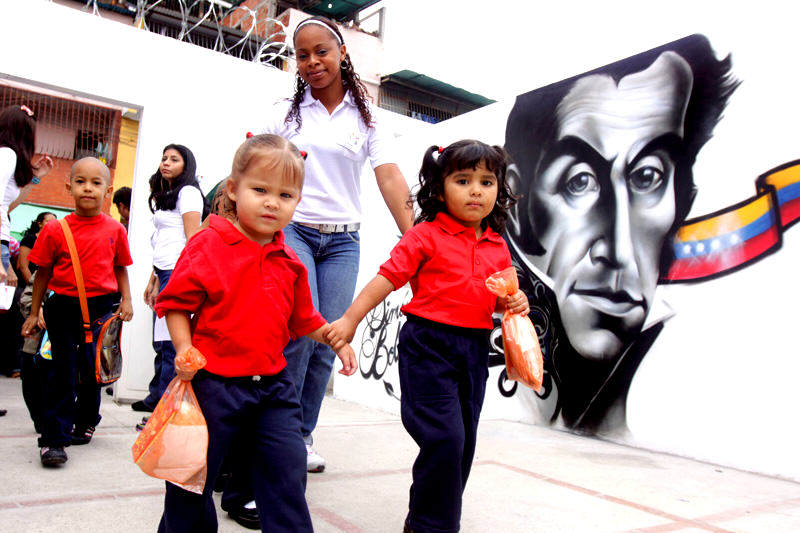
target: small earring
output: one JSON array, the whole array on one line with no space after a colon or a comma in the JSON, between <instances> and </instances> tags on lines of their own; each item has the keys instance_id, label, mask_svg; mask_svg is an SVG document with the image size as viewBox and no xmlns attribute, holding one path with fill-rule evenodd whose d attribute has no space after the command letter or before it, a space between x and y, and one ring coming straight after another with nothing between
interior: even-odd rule
<instances>
[{"instance_id":1,"label":"small earring","mask_svg":"<svg viewBox=\"0 0 800 533\"><path fill-rule=\"evenodd\" d=\"M348 66L347 60L342 60L340 64L340 68L343 70L347 68L348 68L349 64Z\"/></svg>"}]
</instances>

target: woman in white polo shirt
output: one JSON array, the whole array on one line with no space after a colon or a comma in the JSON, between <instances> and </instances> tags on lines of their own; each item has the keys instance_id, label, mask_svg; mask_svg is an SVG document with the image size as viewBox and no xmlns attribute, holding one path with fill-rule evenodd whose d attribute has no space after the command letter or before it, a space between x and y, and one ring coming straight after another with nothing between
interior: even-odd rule
<instances>
[{"instance_id":1,"label":"woman in white polo shirt","mask_svg":"<svg viewBox=\"0 0 800 533\"><path fill-rule=\"evenodd\" d=\"M307 267L315 305L329 322L338 319L352 301L359 264L359 229L361 218L360 179L365 162L369 161L386 204L402 233L413 225L413 213L409 201L409 188L396 163L392 149L393 135L378 120L365 88L354 70L341 34L335 23L323 17L313 17L300 23L293 34L297 65L296 91L292 99L275 108L265 131L286 137L307 154L302 199L297 208L291 225L285 229L286 240ZM309 471L323 471L325 462L311 447L311 434L315 427L319 410L332 369L334 352L327 346L302 338L290 344L285 350L288 367L294 374L303 410L303 432L309 451Z\"/></svg>"},{"instance_id":2,"label":"woman in white polo shirt","mask_svg":"<svg viewBox=\"0 0 800 533\"><path fill-rule=\"evenodd\" d=\"M144 294L145 302L152 308L158 294L166 285L186 242L200 227L204 201L196 175L196 162L193 153L184 145L170 144L164 148L161 162L157 171L150 179L151 193L148 200L149 206L154 215L153 220L155 228L151 241L153 252L153 270ZM139 411L152 411L171 380L175 377L174 362L175 350L165 328L155 327L153 345L156 352L155 363L155 374L149 385L149 394L144 400L132 403L132 409Z\"/></svg>"}]
</instances>

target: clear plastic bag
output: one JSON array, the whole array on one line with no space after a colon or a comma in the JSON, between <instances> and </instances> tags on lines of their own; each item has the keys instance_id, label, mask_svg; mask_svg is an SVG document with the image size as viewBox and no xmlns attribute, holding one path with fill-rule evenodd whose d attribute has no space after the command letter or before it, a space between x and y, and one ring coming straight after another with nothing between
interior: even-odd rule
<instances>
[{"instance_id":1,"label":"clear plastic bag","mask_svg":"<svg viewBox=\"0 0 800 533\"><path fill-rule=\"evenodd\" d=\"M527 317L505 311L502 320L502 326L503 340L506 364L506 372L508 379L517 381L531 388L537 392L541 392L543 377L543 360L537 334L531 320ZM519 285L516 271L512 266L502 271L492 274L485 282L488 289L499 297L503 297L513 294L519 290Z\"/></svg>"},{"instance_id":2,"label":"clear plastic bag","mask_svg":"<svg viewBox=\"0 0 800 533\"><path fill-rule=\"evenodd\" d=\"M190 381L183 381L176 377L170 383L132 448L134 462L140 467L143 472L153 477L166 480L193 493L201 494L206 482L207 466L208 433L205 420ZM186 370L197 370L205 366L205 358L198 350L191 348L175 357L177 365Z\"/></svg>"}]
</instances>

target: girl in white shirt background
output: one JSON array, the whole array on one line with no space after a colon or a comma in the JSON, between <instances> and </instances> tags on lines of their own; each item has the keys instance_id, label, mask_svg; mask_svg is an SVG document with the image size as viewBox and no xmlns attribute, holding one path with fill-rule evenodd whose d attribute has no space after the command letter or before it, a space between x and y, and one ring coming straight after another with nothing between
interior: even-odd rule
<instances>
[{"instance_id":1,"label":"girl in white shirt background","mask_svg":"<svg viewBox=\"0 0 800 533\"><path fill-rule=\"evenodd\" d=\"M151 241L153 252L153 270L144 293L144 302L152 308L159 293L166 285L187 240L199 230L204 204L203 196L196 175L196 160L191 150L183 145L169 144L164 148L161 162L157 171L150 178L151 193L147 202L154 215L153 220L155 228ZM132 403L132 408L137 411L152 411L169 383L175 376L174 361L175 351L166 329L155 327L153 344L156 354L154 363L155 373L149 385L149 393L146 399Z\"/></svg>"},{"instance_id":2,"label":"girl in white shirt background","mask_svg":"<svg viewBox=\"0 0 800 533\"><path fill-rule=\"evenodd\" d=\"M0 111L0 243L2 243L2 263L0 267L0 283L4 282L10 286L17 286L17 275L9 268L10 262L8 245L11 234L9 213L26 198L32 189L53 167L53 160L48 156L43 156L34 164L32 160L35 149L35 132L36 124L32 110L25 106L9 106Z\"/></svg>"}]
</instances>

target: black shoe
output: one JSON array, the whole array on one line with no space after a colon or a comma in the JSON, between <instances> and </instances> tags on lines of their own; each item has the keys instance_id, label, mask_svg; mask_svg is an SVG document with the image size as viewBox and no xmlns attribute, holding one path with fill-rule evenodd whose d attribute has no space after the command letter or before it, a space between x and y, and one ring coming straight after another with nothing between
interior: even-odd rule
<instances>
[{"instance_id":1,"label":"black shoe","mask_svg":"<svg viewBox=\"0 0 800 533\"><path fill-rule=\"evenodd\" d=\"M223 492L231 476L231 473L228 472L224 473L220 473L215 481L213 491L218 493Z\"/></svg>"},{"instance_id":2,"label":"black shoe","mask_svg":"<svg viewBox=\"0 0 800 533\"><path fill-rule=\"evenodd\" d=\"M80 428L76 426L73 430L71 434L71 443L74 445L83 445L88 444L91 440L96 427L91 426L84 428Z\"/></svg>"},{"instance_id":3,"label":"black shoe","mask_svg":"<svg viewBox=\"0 0 800 533\"><path fill-rule=\"evenodd\" d=\"M56 466L64 463L69 459L63 447L42 447L40 450L40 457L41 463L45 466Z\"/></svg>"},{"instance_id":4,"label":"black shoe","mask_svg":"<svg viewBox=\"0 0 800 533\"><path fill-rule=\"evenodd\" d=\"M149 406L144 403L144 401L137 401L131 404L131 408L135 411L142 412L151 412L155 409L154 408Z\"/></svg>"},{"instance_id":5,"label":"black shoe","mask_svg":"<svg viewBox=\"0 0 800 533\"><path fill-rule=\"evenodd\" d=\"M257 509L249 509L242 506L228 511L228 516L239 524L248 529L255 530L260 530L261 528L258 511Z\"/></svg>"},{"instance_id":6,"label":"black shoe","mask_svg":"<svg viewBox=\"0 0 800 533\"><path fill-rule=\"evenodd\" d=\"M3 409L0 409L0 416L5 416L7 414L7 410Z\"/></svg>"}]
</instances>

